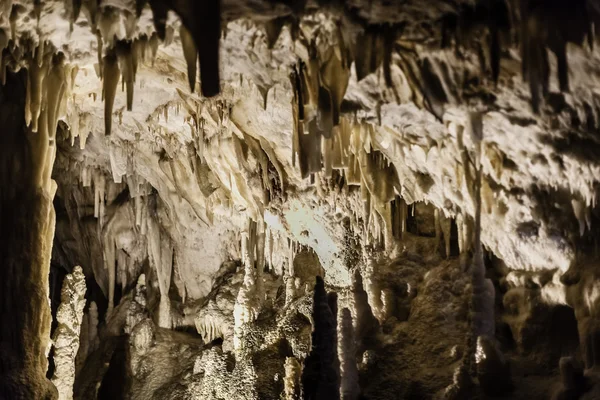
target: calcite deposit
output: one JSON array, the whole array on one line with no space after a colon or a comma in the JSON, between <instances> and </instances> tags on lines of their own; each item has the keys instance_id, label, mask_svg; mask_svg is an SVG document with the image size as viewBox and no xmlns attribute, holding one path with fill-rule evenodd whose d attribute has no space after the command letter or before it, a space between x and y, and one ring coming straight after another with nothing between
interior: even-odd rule
<instances>
[{"instance_id":1,"label":"calcite deposit","mask_svg":"<svg viewBox=\"0 0 600 400\"><path fill-rule=\"evenodd\" d=\"M0 399L289 399L600 399L600 287L598 262L600 163L600 99L599 0L0 0Z\"/></svg>"}]
</instances>

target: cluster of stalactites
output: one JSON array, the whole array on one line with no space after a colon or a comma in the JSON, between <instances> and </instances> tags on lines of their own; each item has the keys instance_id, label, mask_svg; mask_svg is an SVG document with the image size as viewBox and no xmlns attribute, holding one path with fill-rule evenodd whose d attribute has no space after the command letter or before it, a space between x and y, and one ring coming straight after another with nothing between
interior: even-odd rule
<instances>
[{"instance_id":1,"label":"cluster of stalactites","mask_svg":"<svg viewBox=\"0 0 600 400\"><path fill-rule=\"evenodd\" d=\"M228 333L228 322L223 320L223 318L221 314L210 309L211 305L207 308L202 310L200 314L195 319L195 325L197 332L201 335L204 342L209 343L219 338L225 339L225 337ZM202 311L207 310L206 313Z\"/></svg>"},{"instance_id":2,"label":"cluster of stalactites","mask_svg":"<svg viewBox=\"0 0 600 400\"><path fill-rule=\"evenodd\" d=\"M59 118L67 115L67 104L78 70L66 62L65 55L43 40L36 43L29 39L22 38L19 44L14 40L16 33L12 32L10 37L5 29L0 29L0 81L4 85L6 81L6 73L7 69L17 72L22 69L27 69L27 87L24 119L31 132L31 142L34 155L37 184L50 192L51 186L51 174L56 152L56 132Z\"/></svg>"},{"instance_id":3,"label":"cluster of stalactites","mask_svg":"<svg viewBox=\"0 0 600 400\"><path fill-rule=\"evenodd\" d=\"M120 283L122 292L124 292L135 274L136 266L140 262L139 257L125 249L127 241L123 242L119 239L123 233L133 231L137 242L145 247L148 242L148 257L151 267L156 268L160 283L161 293L168 291L172 267L173 251L170 239L160 229L157 222L150 216L154 215L149 208L151 187L143 178L135 174L128 175L123 178L127 181L117 183L107 178L105 171L99 168L83 167L81 171L81 180L83 188L92 187L94 194L94 215L98 222L98 230L101 234L104 266L108 277L107 287L103 287L109 301L107 318L114 307L115 286ZM106 203L125 190L134 201L121 206ZM165 321L170 320L165 317Z\"/></svg>"},{"instance_id":4,"label":"cluster of stalactites","mask_svg":"<svg viewBox=\"0 0 600 400\"><path fill-rule=\"evenodd\" d=\"M162 227L156 217L152 217L147 220L147 229L148 257L151 267L156 271L160 295L160 300L158 314L158 326L165 328L170 328L172 324L171 317L171 306L169 296L169 292L171 285L173 266L175 254L175 250L174 245L170 237Z\"/></svg>"},{"instance_id":5,"label":"cluster of stalactites","mask_svg":"<svg viewBox=\"0 0 600 400\"><path fill-rule=\"evenodd\" d=\"M188 152L191 161L192 173L196 174L199 186L207 200L207 215L210 222L214 218L210 210L214 206L224 205L230 209L230 203L234 200L244 205L250 218L257 220L262 216L264 209L273 199L283 195L287 180L287 175L283 165L279 162L274 148L267 140L247 134L230 121L232 104L223 98L209 100L185 93L178 89L180 104L187 112L185 120L190 126L192 134L192 141L188 143ZM217 128L207 135L208 127L211 123ZM254 178L258 178L259 185L254 185Z\"/></svg>"},{"instance_id":6,"label":"cluster of stalactites","mask_svg":"<svg viewBox=\"0 0 600 400\"><path fill-rule=\"evenodd\" d=\"M104 111L105 125L105 134L110 136L112 128L112 114L119 81L120 79L122 83L122 89L126 89L127 98L126 105L127 111L131 111L133 107L134 86L139 65L146 60L148 55L153 65L156 57L159 42L156 33L152 34L149 39L145 33L134 39L122 40L114 41L113 45L103 52L103 40L99 33L97 34L98 44L98 62L96 66L96 71L99 78L103 80L102 93L102 98L105 103Z\"/></svg>"},{"instance_id":7,"label":"cluster of stalactites","mask_svg":"<svg viewBox=\"0 0 600 400\"><path fill-rule=\"evenodd\" d=\"M257 285L262 285L262 276L265 266L265 237L266 225L263 220L257 221L250 219L248 221L248 227L246 231L242 232L241 245L241 260L247 273L245 276L245 282L251 283L251 280L255 280Z\"/></svg>"},{"instance_id":8,"label":"cluster of stalactites","mask_svg":"<svg viewBox=\"0 0 600 400\"><path fill-rule=\"evenodd\" d=\"M537 114L543 99L549 92L550 65L548 55L548 49L555 54L557 62L559 89L564 92L569 92L567 44L571 43L581 46L586 39L591 49L594 44L594 23L599 20L600 14L590 5L588 0L576 0L567 3L559 1L491 0L463 6L458 13L449 14L442 18L442 47L447 47L453 37L457 47L476 47L483 71L488 69L487 60L489 61L493 81L497 83L500 73L500 62L503 44L508 45L512 42L511 34L517 39L521 55L523 80L529 82L532 108Z\"/></svg>"},{"instance_id":9,"label":"cluster of stalactites","mask_svg":"<svg viewBox=\"0 0 600 400\"><path fill-rule=\"evenodd\" d=\"M221 35L221 23L220 0L211 0L199 2L189 0L176 2L161 0L135 0L135 10L119 9L109 6L99 6L93 1L84 1L84 10L88 18L91 27L109 43L113 42L122 19L125 30L125 37L130 40L135 33L138 20L149 2L152 13L155 32L151 39L153 49L156 49L159 39L168 45L173 41L174 29L171 25L167 26L168 12L173 10L181 20L180 33L184 56L187 63L191 91L195 91L196 73L196 66L199 61L201 65L201 89L203 95L209 97L217 95L220 91L219 64L219 42ZM75 6L78 1L69 0L74 5L66 10L74 10L69 15L73 23L77 19L79 7Z\"/></svg>"},{"instance_id":10,"label":"cluster of stalactites","mask_svg":"<svg viewBox=\"0 0 600 400\"><path fill-rule=\"evenodd\" d=\"M205 101L197 99L183 92L179 89L176 89L182 101L182 105L189 115L185 119L194 134L194 143L193 143L199 161L203 163L204 157L204 153L206 133L205 127L206 125L206 119L202 116L205 106ZM229 107L226 107L222 101L220 107L216 106L219 119L219 123L221 127L228 125L229 119Z\"/></svg>"},{"instance_id":11,"label":"cluster of stalactites","mask_svg":"<svg viewBox=\"0 0 600 400\"><path fill-rule=\"evenodd\" d=\"M187 1L173 3L160 0L152 0L150 4L153 15L155 30L150 36L144 34L134 37L137 27L137 21L146 5L146 1L137 1L135 10L119 10L110 6L98 6L92 1L84 2L84 11L97 38L98 62L96 66L96 72L103 81L102 93L105 104L104 116L105 122L105 134L110 136L112 128L112 115L119 79L127 93L126 110L131 111L133 107L134 88L138 64L146 59L148 52L154 65L160 40L167 45L173 42L175 28L166 25L168 12L172 10L181 18L180 34L184 57L188 66L188 77L191 91L195 91L198 60L202 66L200 71L202 95L209 97L217 95L220 91L219 60L219 42L221 34L220 11L220 2L216 0L199 2ZM67 6L67 11L72 23L77 20L81 6L81 2L69 0ZM125 27L125 35L118 32L122 19ZM0 35L0 47L3 42Z\"/></svg>"},{"instance_id":12,"label":"cluster of stalactites","mask_svg":"<svg viewBox=\"0 0 600 400\"><path fill-rule=\"evenodd\" d=\"M135 224L144 236L147 230L148 211L147 208L147 197L151 192L151 186L146 182L144 178L136 174L132 173L125 176L119 175L116 170L111 152L111 164L113 167L113 181L107 181L106 175L102 169L89 167L85 167L81 168L81 183L84 188L92 187L94 191L94 217L98 219L99 228L101 229L105 225L106 205L106 198L109 185L114 185L121 184L124 178L128 188L130 196L134 199L135 219Z\"/></svg>"},{"instance_id":13,"label":"cluster of stalactites","mask_svg":"<svg viewBox=\"0 0 600 400\"><path fill-rule=\"evenodd\" d=\"M587 0L576 0L566 3L558 1L538 2L520 0L520 42L522 62L522 72L524 80L529 81L532 107L535 112L539 111L541 99L546 97L549 91L550 69L547 48L555 54L557 62L557 72L559 88L562 92L569 92L569 80L567 52L567 43L582 45L586 37L591 49L594 44L594 19L598 20L599 15L592 15L592 8Z\"/></svg>"},{"instance_id":14,"label":"cluster of stalactites","mask_svg":"<svg viewBox=\"0 0 600 400\"><path fill-rule=\"evenodd\" d=\"M344 43L340 41L337 48L330 47L325 54L319 54L314 41L309 47L310 60L306 63L301 60L291 73L290 78L294 92L293 105L294 126L293 147L293 162L295 166L297 157L302 176L306 177L310 174L321 171L321 157L322 137L330 141L340 123L341 104L348 85L350 74L350 61L347 55Z\"/></svg>"},{"instance_id":15,"label":"cluster of stalactites","mask_svg":"<svg viewBox=\"0 0 600 400\"><path fill-rule=\"evenodd\" d=\"M328 179L336 178L340 186L359 186L363 205L363 228L367 235L378 240L382 237L386 247L391 246L393 242L392 203L396 193L400 193L400 185L395 167L384 154L372 148L374 129L373 125L351 121L343 116L328 138L319 134L313 136L310 132L306 134L302 127L303 123L299 123L294 131L294 161L298 157L300 170L303 177L317 173Z\"/></svg>"}]
</instances>

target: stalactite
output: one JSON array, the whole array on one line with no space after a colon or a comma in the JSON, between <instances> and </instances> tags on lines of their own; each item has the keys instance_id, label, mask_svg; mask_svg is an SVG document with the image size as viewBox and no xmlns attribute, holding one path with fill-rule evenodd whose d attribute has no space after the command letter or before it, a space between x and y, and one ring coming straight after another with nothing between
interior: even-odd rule
<instances>
[{"instance_id":1,"label":"stalactite","mask_svg":"<svg viewBox=\"0 0 600 400\"><path fill-rule=\"evenodd\" d=\"M374 71L381 65L383 59L384 37L377 31L377 27L372 27L365 30L365 32L358 35L355 47L355 64L358 80L361 80Z\"/></svg>"},{"instance_id":2,"label":"stalactite","mask_svg":"<svg viewBox=\"0 0 600 400\"><path fill-rule=\"evenodd\" d=\"M120 72L117 57L114 50L112 49L107 51L107 52L103 59L103 97L105 104L104 110L105 130L105 135L110 135L112 127L112 115L115 97L120 76Z\"/></svg>"},{"instance_id":3,"label":"stalactite","mask_svg":"<svg viewBox=\"0 0 600 400\"><path fill-rule=\"evenodd\" d=\"M591 44L591 21L589 17L589 12L585 0L577 0L567 6L559 2L551 2L546 5L533 2L521 2L521 51L523 63L522 67L524 78L529 81L531 96L532 110L537 113L541 104L540 87L541 85L544 98L548 93L550 68L546 48L550 49L556 56L557 60L559 87L562 92L569 92L569 86L567 51L567 43L581 45L587 34Z\"/></svg>"},{"instance_id":4,"label":"stalactite","mask_svg":"<svg viewBox=\"0 0 600 400\"><path fill-rule=\"evenodd\" d=\"M157 55L159 43L158 35L157 35L155 31L151 36L149 40L148 44L150 48L151 60L151 65L154 66L155 60Z\"/></svg>"},{"instance_id":5,"label":"stalactite","mask_svg":"<svg viewBox=\"0 0 600 400\"><path fill-rule=\"evenodd\" d=\"M147 223L148 252L149 256L150 264L156 271L160 294L160 299L157 322L160 327L171 328L171 306L169 298L169 293L171 282L174 249L170 238L164 234L162 229L157 221L153 218L148 218Z\"/></svg>"},{"instance_id":6,"label":"stalactite","mask_svg":"<svg viewBox=\"0 0 600 400\"><path fill-rule=\"evenodd\" d=\"M580 236L583 236L587 227L588 230L591 230L591 221L590 210L584 204L581 200L577 199L572 199L571 202L574 214L578 222L579 226L579 230Z\"/></svg>"},{"instance_id":7,"label":"stalactite","mask_svg":"<svg viewBox=\"0 0 600 400\"><path fill-rule=\"evenodd\" d=\"M307 178L312 173L316 173L321 171L322 162L321 143L321 134L317 127L316 121L314 120L308 123L308 132L304 134L302 129L298 134L299 143L298 152L299 164L301 173L303 178Z\"/></svg>"},{"instance_id":8,"label":"stalactite","mask_svg":"<svg viewBox=\"0 0 600 400\"><path fill-rule=\"evenodd\" d=\"M118 61L118 65L122 75L122 81L125 86L126 84L127 98L127 110L132 111L135 78L134 57L132 49L132 41L121 40L116 42L115 47L115 51Z\"/></svg>"},{"instance_id":9,"label":"stalactite","mask_svg":"<svg viewBox=\"0 0 600 400\"><path fill-rule=\"evenodd\" d=\"M308 121L316 117L319 100L319 77L320 71L316 43L312 41L309 47L309 59L308 64L301 63L300 68L301 79L305 112L305 120Z\"/></svg>"},{"instance_id":10,"label":"stalactite","mask_svg":"<svg viewBox=\"0 0 600 400\"><path fill-rule=\"evenodd\" d=\"M97 170L93 172L94 192L94 217L98 218L100 228L104 225L105 204L106 186L106 179L104 175L101 171Z\"/></svg>"},{"instance_id":11,"label":"stalactite","mask_svg":"<svg viewBox=\"0 0 600 400\"><path fill-rule=\"evenodd\" d=\"M356 349L353 324L351 312L348 308L343 308L341 315L340 326L338 330L338 355L340 360L341 378L340 390L342 400L358 400L360 393L359 380L356 356Z\"/></svg>"},{"instance_id":12,"label":"stalactite","mask_svg":"<svg viewBox=\"0 0 600 400\"><path fill-rule=\"evenodd\" d=\"M200 68L201 91L204 96L211 97L220 93L219 54L219 45L221 34L221 13L219 0L209 0L201 2L187 1L167 3L161 0L151 0L150 4L152 8L155 26L160 37L164 39L165 35L164 28L168 8L172 8L178 15L193 39L198 52Z\"/></svg>"},{"instance_id":13,"label":"stalactite","mask_svg":"<svg viewBox=\"0 0 600 400\"><path fill-rule=\"evenodd\" d=\"M285 22L286 18L279 17L280 18L271 19L264 24L265 31L266 35L267 47L272 50L279 37Z\"/></svg>"},{"instance_id":14,"label":"stalactite","mask_svg":"<svg viewBox=\"0 0 600 400\"><path fill-rule=\"evenodd\" d=\"M83 317L83 310L86 302L85 298L86 288L84 275L81 267L76 266L71 274L69 274L65 277L61 293L61 303L57 312L57 317L58 325L54 333L54 358L55 370L51 380L58 389L59 396L59 400L69 400L73 399L73 387L75 380L75 360L80 344L79 336Z\"/></svg>"},{"instance_id":15,"label":"stalactite","mask_svg":"<svg viewBox=\"0 0 600 400\"><path fill-rule=\"evenodd\" d=\"M43 99L44 81L48 72L50 64L49 60L46 60L41 66L31 58L29 62L28 73L27 96L25 114L25 120L28 125L31 123L31 128L33 132L38 132L38 123L43 104Z\"/></svg>"},{"instance_id":16,"label":"stalactite","mask_svg":"<svg viewBox=\"0 0 600 400\"><path fill-rule=\"evenodd\" d=\"M348 85L350 71L348 61L339 57L337 52L331 47L328 56L325 56L320 69L320 81L323 89L319 93L319 109L321 116L321 120L320 127L323 131L324 136L328 138L331 136L331 127L339 125L341 104ZM331 121L325 120L331 118ZM328 115L331 111L331 116Z\"/></svg>"},{"instance_id":17,"label":"stalactite","mask_svg":"<svg viewBox=\"0 0 600 400\"><path fill-rule=\"evenodd\" d=\"M103 44L102 37L99 31L96 32L97 44L97 51L98 67L96 70L100 79L104 79L104 73L103 52Z\"/></svg>"},{"instance_id":18,"label":"stalactite","mask_svg":"<svg viewBox=\"0 0 600 400\"><path fill-rule=\"evenodd\" d=\"M194 39L184 25L181 25L180 30L180 35L184 57L187 65L188 82L189 82L191 92L194 92L196 83L197 66L197 62L198 54L194 41Z\"/></svg>"}]
</instances>

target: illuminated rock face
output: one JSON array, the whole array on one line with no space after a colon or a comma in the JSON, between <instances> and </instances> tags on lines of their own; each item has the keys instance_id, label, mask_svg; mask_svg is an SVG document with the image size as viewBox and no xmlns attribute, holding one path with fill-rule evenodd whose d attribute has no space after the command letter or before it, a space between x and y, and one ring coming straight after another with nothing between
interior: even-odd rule
<instances>
[{"instance_id":1,"label":"illuminated rock face","mask_svg":"<svg viewBox=\"0 0 600 400\"><path fill-rule=\"evenodd\" d=\"M600 12L594 0L536 2L521 0L402 1L122 0L6 1L0 3L0 260L0 398L15 399L131 397L165 399L475 398L482 393L527 398L587 398L599 390L594 372L600 362L597 263L600 104L595 30ZM84 299L79 290L66 323L64 307L57 308L61 288L75 279L63 276L78 264L77 281L88 288ZM45 378L52 336L55 342L50 368L56 388Z\"/></svg>"},{"instance_id":2,"label":"illuminated rock face","mask_svg":"<svg viewBox=\"0 0 600 400\"><path fill-rule=\"evenodd\" d=\"M53 336L54 348L53 358L55 366L55 370L52 379L52 381L57 388L60 400L68 400L73 399L73 387L75 379L75 361L80 345L80 338L85 300L85 279L81 267L77 266L72 273L66 276L63 285L61 292L61 304L58 309L56 318L59 324Z\"/></svg>"}]
</instances>

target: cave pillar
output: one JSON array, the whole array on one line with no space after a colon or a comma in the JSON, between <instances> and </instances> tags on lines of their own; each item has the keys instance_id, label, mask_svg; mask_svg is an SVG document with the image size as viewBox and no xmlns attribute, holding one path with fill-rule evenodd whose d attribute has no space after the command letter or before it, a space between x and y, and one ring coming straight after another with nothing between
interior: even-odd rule
<instances>
[{"instance_id":1,"label":"cave pillar","mask_svg":"<svg viewBox=\"0 0 600 400\"><path fill-rule=\"evenodd\" d=\"M34 133L25 125L26 71L17 74L7 73L6 84L0 88L0 229L0 398L8 400L15 399L53 399L57 397L56 387L45 377L48 364L47 356L50 346L51 314L49 300L49 270L55 223L53 201L56 185L44 171L51 167L55 150L53 140L42 132Z\"/></svg>"}]
</instances>

